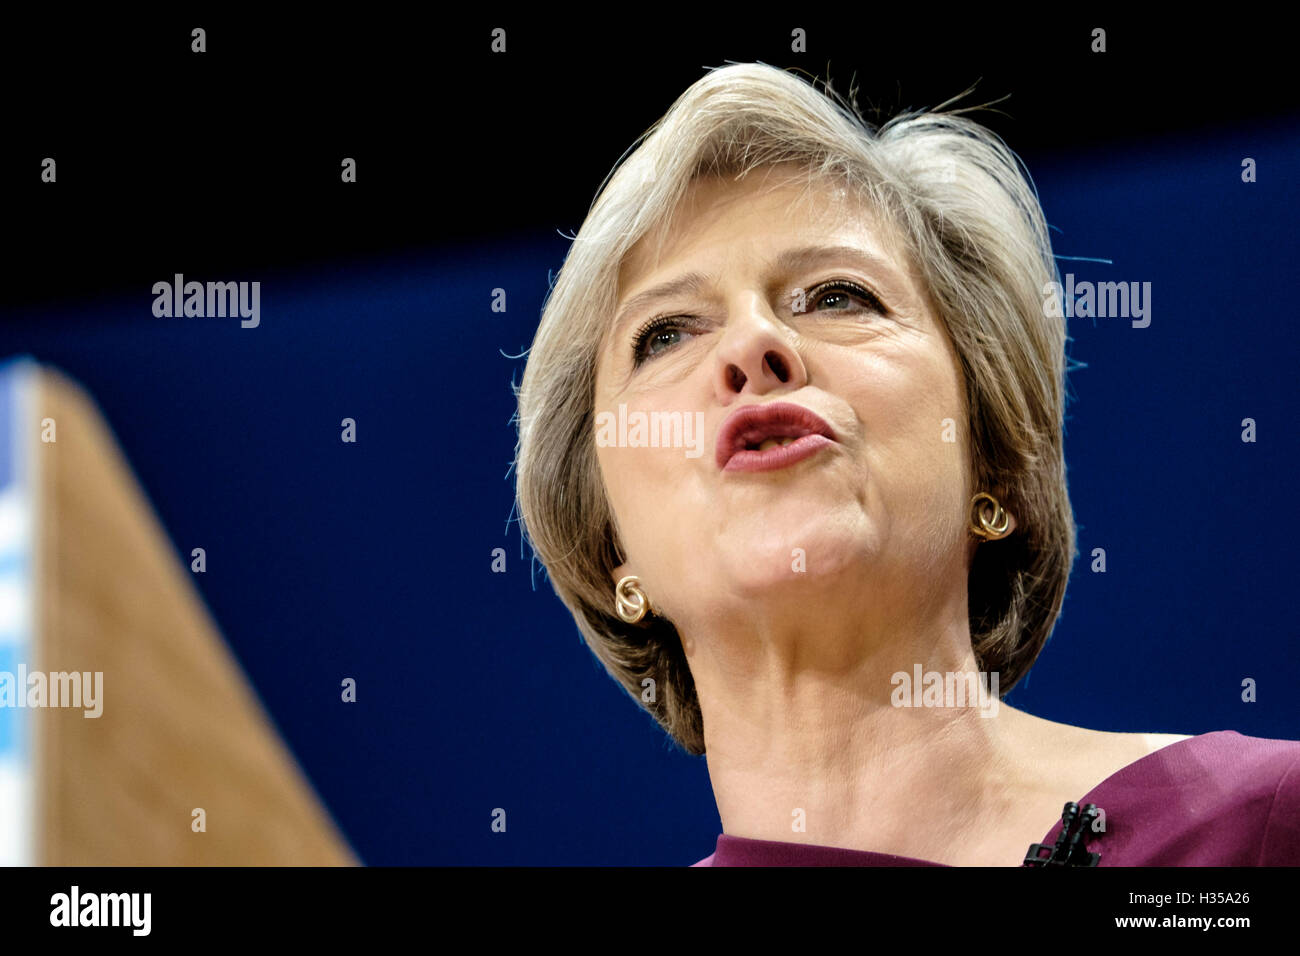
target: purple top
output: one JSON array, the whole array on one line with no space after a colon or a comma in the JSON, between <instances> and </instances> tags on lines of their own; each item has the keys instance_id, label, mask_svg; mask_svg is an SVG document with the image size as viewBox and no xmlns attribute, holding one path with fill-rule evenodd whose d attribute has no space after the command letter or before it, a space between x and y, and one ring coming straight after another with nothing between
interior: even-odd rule
<instances>
[{"instance_id":1,"label":"purple top","mask_svg":"<svg viewBox=\"0 0 1300 956\"><path fill-rule=\"evenodd\" d=\"M1087 835L1087 849L1101 854L1098 866L1300 866L1300 741L1258 738L1227 730L1198 735L1164 746L1115 772L1078 800L1080 807L1091 802L1105 811L1105 831ZM734 837L721 833L714 853L691 866L942 866L946 864L881 853L822 846ZM1053 846L1062 828L1059 820L1040 842Z\"/></svg>"}]
</instances>

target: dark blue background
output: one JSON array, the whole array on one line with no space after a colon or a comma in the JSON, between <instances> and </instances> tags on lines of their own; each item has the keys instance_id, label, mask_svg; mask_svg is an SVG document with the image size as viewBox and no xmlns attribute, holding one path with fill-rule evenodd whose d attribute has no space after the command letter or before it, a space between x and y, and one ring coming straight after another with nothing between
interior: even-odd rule
<instances>
[{"instance_id":1,"label":"dark blue background","mask_svg":"<svg viewBox=\"0 0 1300 956\"><path fill-rule=\"evenodd\" d=\"M575 220L485 244L412 249L400 257L327 264L289 274L212 274L183 256L156 264L154 279L262 280L261 327L242 330L237 319L152 317L149 284L125 297L51 305L5 314L0 357L26 352L76 377L99 402L186 565L192 547L207 549L207 573L193 578L276 722L362 859L369 864L688 864L710 852L720 827L703 759L684 756L596 664L539 568L533 569L512 519L513 393L537 322L551 272L561 265ZM1036 180L1059 255L1104 258L1113 264L1061 260L1077 279L1152 282L1152 325L1135 330L1126 318L1072 319L1070 402L1066 446L1080 549L1060 624L1032 673L1007 700L1040 716L1098 729L1192 733L1229 729L1260 737L1300 738L1300 661L1293 612L1296 313L1292 297L1300 191L1300 127L1260 125L1090 150L1083 130L1079 149L1024 157ZM506 547L509 573L491 574L491 549ZM1242 678L1259 680L1259 702L1240 702ZM357 678L358 703L340 703L342 678ZM1089 573L1093 547L1106 548L1108 573ZM358 421L357 444L339 441L343 417ZM508 811L506 835L489 831L494 807ZM1259 182L1241 182L1241 160L1256 158ZM1256 419L1258 443L1241 442L1241 420ZM507 289L507 312L491 312L491 291Z\"/></svg>"}]
</instances>

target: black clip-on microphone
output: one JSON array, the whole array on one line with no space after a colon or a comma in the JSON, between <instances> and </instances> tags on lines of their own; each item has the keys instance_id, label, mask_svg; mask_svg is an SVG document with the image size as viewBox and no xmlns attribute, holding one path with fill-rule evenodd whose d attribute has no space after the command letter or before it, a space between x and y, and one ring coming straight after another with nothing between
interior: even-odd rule
<instances>
[{"instance_id":1,"label":"black clip-on microphone","mask_svg":"<svg viewBox=\"0 0 1300 956\"><path fill-rule=\"evenodd\" d=\"M1077 803L1069 802L1064 805L1062 817L1062 829L1053 847L1042 843L1031 844L1025 858L1023 866L1079 866L1094 867L1098 865L1100 853L1088 851L1084 842L1086 833L1090 831L1093 823L1101 813L1094 804L1088 804L1081 809ZM1043 851L1049 851L1045 857Z\"/></svg>"}]
</instances>

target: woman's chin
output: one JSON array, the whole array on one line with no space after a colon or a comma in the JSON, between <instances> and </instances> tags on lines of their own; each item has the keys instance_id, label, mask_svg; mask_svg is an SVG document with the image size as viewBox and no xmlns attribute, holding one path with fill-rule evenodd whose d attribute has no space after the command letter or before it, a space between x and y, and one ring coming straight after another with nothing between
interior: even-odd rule
<instances>
[{"instance_id":1,"label":"woman's chin","mask_svg":"<svg viewBox=\"0 0 1300 956\"><path fill-rule=\"evenodd\" d=\"M792 543L786 538L777 543L771 541L746 547L730 548L718 555L717 571L726 580L728 590L742 595L755 596L808 592L833 585L847 573L858 572L870 556L863 554L860 541L857 547L850 547L841 542L835 545L810 543L806 548Z\"/></svg>"}]
</instances>

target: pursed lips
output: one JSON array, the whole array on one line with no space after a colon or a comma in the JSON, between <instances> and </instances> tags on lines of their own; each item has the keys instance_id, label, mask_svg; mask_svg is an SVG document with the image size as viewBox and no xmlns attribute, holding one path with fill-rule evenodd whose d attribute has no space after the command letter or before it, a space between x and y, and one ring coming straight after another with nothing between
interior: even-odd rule
<instances>
[{"instance_id":1,"label":"pursed lips","mask_svg":"<svg viewBox=\"0 0 1300 956\"><path fill-rule=\"evenodd\" d=\"M837 441L834 432L826 421L806 407L790 402L776 402L764 404L750 404L735 410L720 426L715 458L719 468L725 471L762 471L785 467L810 456L820 449Z\"/></svg>"}]
</instances>

